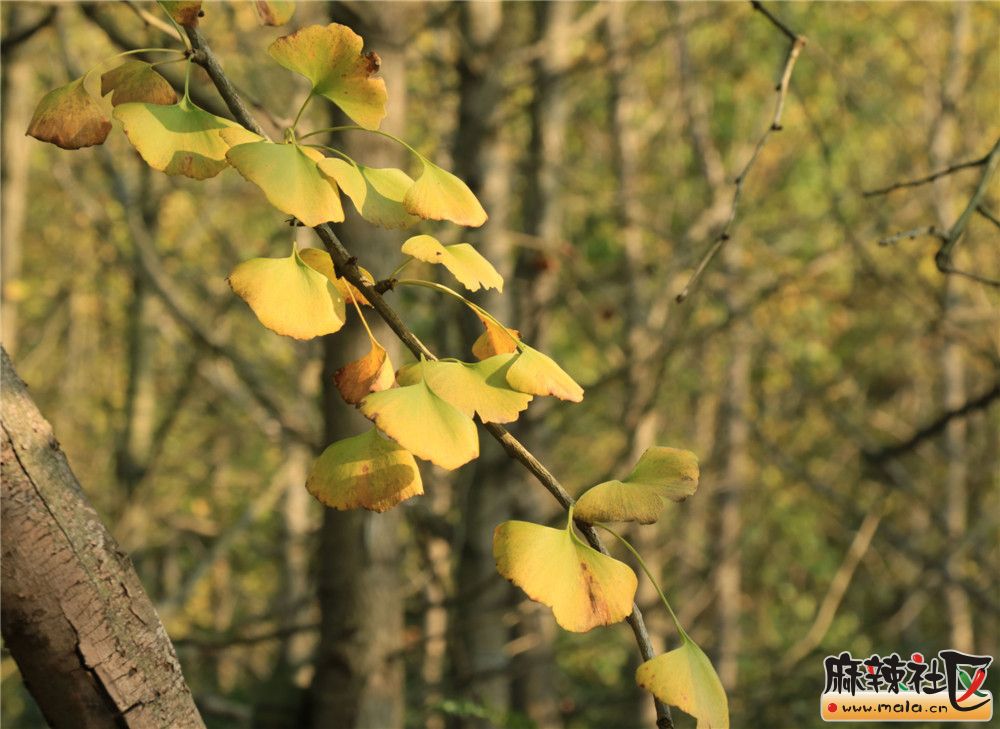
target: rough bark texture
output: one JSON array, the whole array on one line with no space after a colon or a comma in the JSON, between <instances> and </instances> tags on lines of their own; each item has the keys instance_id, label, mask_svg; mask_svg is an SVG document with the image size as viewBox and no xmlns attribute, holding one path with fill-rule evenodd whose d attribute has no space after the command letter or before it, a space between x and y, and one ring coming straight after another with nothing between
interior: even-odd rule
<instances>
[{"instance_id":1,"label":"rough bark texture","mask_svg":"<svg viewBox=\"0 0 1000 729\"><path fill-rule=\"evenodd\" d=\"M204 726L185 682L172 645L131 564L85 498L47 422L41 416L3 350L2 461L2 630L4 641L18 665L26 684L52 728L84 729L110 727L181 729Z\"/></svg>"}]
</instances>

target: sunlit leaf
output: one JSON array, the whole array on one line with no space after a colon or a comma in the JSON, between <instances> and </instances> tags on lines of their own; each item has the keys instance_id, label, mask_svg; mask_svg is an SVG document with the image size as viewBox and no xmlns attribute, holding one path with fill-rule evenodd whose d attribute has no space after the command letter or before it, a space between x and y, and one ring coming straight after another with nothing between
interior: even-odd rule
<instances>
[{"instance_id":1,"label":"sunlit leaf","mask_svg":"<svg viewBox=\"0 0 1000 729\"><path fill-rule=\"evenodd\" d=\"M377 430L373 428L366 433L336 442L327 447L315 463L306 483L307 490L323 504L334 509L343 510L360 507L382 513L404 500L423 493L422 479L413 455L394 442L380 435Z\"/></svg>"},{"instance_id":2,"label":"sunlit leaf","mask_svg":"<svg viewBox=\"0 0 1000 729\"><path fill-rule=\"evenodd\" d=\"M320 173L316 163L324 157L314 149L293 144L278 144L265 141L237 145L228 150L227 158L243 177L260 188L274 207L295 217L308 227L314 227L326 222L340 222L344 220L344 213L335 183Z\"/></svg>"},{"instance_id":3,"label":"sunlit leaf","mask_svg":"<svg viewBox=\"0 0 1000 729\"><path fill-rule=\"evenodd\" d=\"M730 725L727 698L722 685L709 659L699 647L685 635L681 647L643 663L636 671L636 682L666 704L675 706L696 718L698 729L728 729Z\"/></svg>"},{"instance_id":4,"label":"sunlit leaf","mask_svg":"<svg viewBox=\"0 0 1000 729\"><path fill-rule=\"evenodd\" d=\"M327 158L319 163L320 170L329 177L333 178L341 189L348 195L363 218L372 224L391 229L408 228L420 219L407 212L402 203L407 190L414 184L412 179L402 171L394 168L374 168L353 164L343 159Z\"/></svg>"},{"instance_id":5,"label":"sunlit leaf","mask_svg":"<svg viewBox=\"0 0 1000 729\"><path fill-rule=\"evenodd\" d=\"M522 521L506 521L496 528L493 541L493 553L499 573L522 589L531 599L551 607L558 624L570 632L585 632L599 626L612 624L625 619L632 611L637 582L635 574L628 566L581 543L566 529L557 529Z\"/></svg>"},{"instance_id":6,"label":"sunlit leaf","mask_svg":"<svg viewBox=\"0 0 1000 729\"><path fill-rule=\"evenodd\" d=\"M357 404L370 393L388 389L394 384L395 376L392 363L385 349L375 341L371 339L371 348L365 356L349 363L335 373L334 378L335 384L343 399L350 404Z\"/></svg>"},{"instance_id":7,"label":"sunlit leaf","mask_svg":"<svg viewBox=\"0 0 1000 729\"><path fill-rule=\"evenodd\" d=\"M594 486L581 496L575 507L575 517L591 523L610 521L634 521L644 524L655 523L668 500L681 501L694 493L698 486L699 472L697 457L690 451L666 447L651 447L643 454L633 470L625 479L608 481Z\"/></svg>"},{"instance_id":8,"label":"sunlit leaf","mask_svg":"<svg viewBox=\"0 0 1000 729\"><path fill-rule=\"evenodd\" d=\"M474 422L452 405L434 393L422 376L415 384L376 392L365 397L360 406L361 412L374 421L380 429L416 456L449 470L454 470L479 455L478 436Z\"/></svg>"},{"instance_id":9,"label":"sunlit leaf","mask_svg":"<svg viewBox=\"0 0 1000 729\"><path fill-rule=\"evenodd\" d=\"M558 364L546 355L522 343L521 350L507 372L507 381L515 390L541 396L554 396L563 400L578 402L582 400L584 391Z\"/></svg>"},{"instance_id":10,"label":"sunlit leaf","mask_svg":"<svg viewBox=\"0 0 1000 729\"><path fill-rule=\"evenodd\" d=\"M471 227L480 227L487 219L487 214L478 200L469 188L462 180L419 155L423 171L407 192L403 202L407 211L422 218L434 220L447 220L460 225Z\"/></svg>"},{"instance_id":11,"label":"sunlit leaf","mask_svg":"<svg viewBox=\"0 0 1000 729\"><path fill-rule=\"evenodd\" d=\"M47 93L39 102L27 129L26 134L64 149L70 150L103 144L111 128L111 123L105 116L98 102L86 91L82 77Z\"/></svg>"},{"instance_id":12,"label":"sunlit leaf","mask_svg":"<svg viewBox=\"0 0 1000 729\"><path fill-rule=\"evenodd\" d=\"M225 129L235 127L235 123L205 111L183 97L176 105L163 105L144 103L126 103L115 107L113 114L121 123L130 141L149 166L170 175L182 175L196 179L206 179L216 175L227 166L226 153L229 146L219 133Z\"/></svg>"},{"instance_id":13,"label":"sunlit leaf","mask_svg":"<svg viewBox=\"0 0 1000 729\"><path fill-rule=\"evenodd\" d=\"M263 25L278 26L285 24L291 19L295 12L296 5L294 1L290 0L255 0L254 5L260 20Z\"/></svg>"},{"instance_id":14,"label":"sunlit leaf","mask_svg":"<svg viewBox=\"0 0 1000 729\"><path fill-rule=\"evenodd\" d=\"M488 260L467 243L445 246L431 235L418 235L410 238L404 243L401 250L405 254L422 261L444 265L469 291L476 291L483 287L487 289L493 288L502 291L503 279Z\"/></svg>"},{"instance_id":15,"label":"sunlit leaf","mask_svg":"<svg viewBox=\"0 0 1000 729\"><path fill-rule=\"evenodd\" d=\"M113 106L132 102L147 103L159 105L171 105L176 103L178 99L173 88L165 78L155 71L152 65L138 60L130 60L117 67L108 71L101 76L101 96L111 93L111 102Z\"/></svg>"},{"instance_id":16,"label":"sunlit leaf","mask_svg":"<svg viewBox=\"0 0 1000 729\"><path fill-rule=\"evenodd\" d=\"M500 326L487 317L475 312L485 327L485 331L476 340L472 346L472 353L478 359L483 360L498 354L514 353L517 349L517 343L520 339L520 331Z\"/></svg>"},{"instance_id":17,"label":"sunlit leaf","mask_svg":"<svg viewBox=\"0 0 1000 729\"><path fill-rule=\"evenodd\" d=\"M504 378L513 355L499 355L477 363L469 363L450 361L430 361L412 364L400 369L397 378L400 385L411 385L423 376L432 390L470 418L476 413L484 423L507 423L515 421L520 413L527 408L533 396L511 389Z\"/></svg>"},{"instance_id":18,"label":"sunlit leaf","mask_svg":"<svg viewBox=\"0 0 1000 729\"><path fill-rule=\"evenodd\" d=\"M360 290L344 278L337 278L332 260L328 252L313 248L307 248L299 251L301 257L308 265L326 276L331 281L345 301L349 301L352 294L359 305L370 305L370 303ZM359 267L363 279L370 285L374 285L375 281L371 274L364 267Z\"/></svg>"},{"instance_id":19,"label":"sunlit leaf","mask_svg":"<svg viewBox=\"0 0 1000 729\"><path fill-rule=\"evenodd\" d=\"M362 55L363 39L347 26L334 23L326 26L315 25L306 27L290 35L279 38L269 46L268 52L281 65L308 78L313 84L313 93L323 96L336 104L357 124L368 129L377 129L386 114L387 93L384 79L374 77L379 65L375 54Z\"/></svg>"},{"instance_id":20,"label":"sunlit leaf","mask_svg":"<svg viewBox=\"0 0 1000 729\"><path fill-rule=\"evenodd\" d=\"M345 323L345 302L326 276L313 269L302 260L298 253L294 252L288 258L256 258L240 263L229 276L228 281L234 292L246 301L262 324L276 333L299 339L309 339L338 331Z\"/></svg>"},{"instance_id":21,"label":"sunlit leaf","mask_svg":"<svg viewBox=\"0 0 1000 729\"><path fill-rule=\"evenodd\" d=\"M202 0L159 0L159 4L163 7L178 24L189 27L196 27L200 16L202 5Z\"/></svg>"}]
</instances>

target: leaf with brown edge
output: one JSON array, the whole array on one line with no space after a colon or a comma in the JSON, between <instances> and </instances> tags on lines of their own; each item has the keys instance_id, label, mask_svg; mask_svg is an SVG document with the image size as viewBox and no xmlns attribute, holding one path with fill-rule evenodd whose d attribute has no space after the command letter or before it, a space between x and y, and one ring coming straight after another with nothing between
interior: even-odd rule
<instances>
[{"instance_id":1,"label":"leaf with brown edge","mask_svg":"<svg viewBox=\"0 0 1000 729\"><path fill-rule=\"evenodd\" d=\"M27 129L26 134L64 149L71 150L103 144L110 131L111 123L104 114L99 103L85 90L84 79L80 78L47 93L39 102Z\"/></svg>"},{"instance_id":2,"label":"leaf with brown edge","mask_svg":"<svg viewBox=\"0 0 1000 729\"><path fill-rule=\"evenodd\" d=\"M687 635L682 633L682 645L678 648L643 663L636 671L636 680L639 685L665 703L676 707L697 719L697 729L729 729L730 723L727 696L714 668L706 655Z\"/></svg>"},{"instance_id":3,"label":"leaf with brown edge","mask_svg":"<svg viewBox=\"0 0 1000 729\"><path fill-rule=\"evenodd\" d=\"M158 105L171 105L177 102L177 96L173 88L165 78L155 71L152 65L138 60L129 60L119 66L104 73L101 77L101 95L105 96L110 93L112 106L133 102L146 103Z\"/></svg>"},{"instance_id":4,"label":"leaf with brown edge","mask_svg":"<svg viewBox=\"0 0 1000 729\"><path fill-rule=\"evenodd\" d=\"M494 532L493 552L498 572L523 590L529 598L552 608L557 623L567 631L586 632L596 627L620 622L631 614L637 585L636 575L627 565L582 543L567 528L557 529L522 521L508 521L499 525Z\"/></svg>"},{"instance_id":5,"label":"leaf with brown edge","mask_svg":"<svg viewBox=\"0 0 1000 729\"><path fill-rule=\"evenodd\" d=\"M507 381L515 390L541 396L553 396L563 400L579 402L583 399L584 390L557 363L546 355L522 343L519 347L520 352L507 372Z\"/></svg>"},{"instance_id":6,"label":"leaf with brown edge","mask_svg":"<svg viewBox=\"0 0 1000 729\"><path fill-rule=\"evenodd\" d=\"M262 25L277 26L283 25L290 21L295 12L296 6L294 0L254 0L255 9Z\"/></svg>"},{"instance_id":7,"label":"leaf with brown edge","mask_svg":"<svg viewBox=\"0 0 1000 729\"><path fill-rule=\"evenodd\" d=\"M202 0L158 0L159 4L165 9L174 21L183 26L190 27L197 27L199 19L202 13Z\"/></svg>"},{"instance_id":8,"label":"leaf with brown edge","mask_svg":"<svg viewBox=\"0 0 1000 729\"><path fill-rule=\"evenodd\" d=\"M486 329L474 342L471 349L472 353L477 359L484 360L499 354L514 353L517 349L517 344L520 340L520 334L518 330L500 326L490 319L477 312L476 313Z\"/></svg>"},{"instance_id":9,"label":"leaf with brown edge","mask_svg":"<svg viewBox=\"0 0 1000 729\"><path fill-rule=\"evenodd\" d=\"M370 393L388 389L393 386L395 379L392 363L386 351L379 343L372 339L369 352L364 356L347 364L334 374L334 381L337 388L345 402L356 405Z\"/></svg>"},{"instance_id":10,"label":"leaf with brown edge","mask_svg":"<svg viewBox=\"0 0 1000 729\"><path fill-rule=\"evenodd\" d=\"M352 294L359 305L371 305L363 293L346 279L337 277L331 257L327 251L313 248L306 248L299 251L301 257L310 267L323 274L332 282L345 301L350 301ZM375 281L370 272L359 266L362 277L368 285L374 285Z\"/></svg>"},{"instance_id":11,"label":"leaf with brown edge","mask_svg":"<svg viewBox=\"0 0 1000 729\"><path fill-rule=\"evenodd\" d=\"M406 194L403 203L407 211L424 219L449 221L459 225L470 227L478 227L484 224L488 217L481 204L469 187L462 180L418 154L423 170Z\"/></svg>"},{"instance_id":12,"label":"leaf with brown edge","mask_svg":"<svg viewBox=\"0 0 1000 729\"><path fill-rule=\"evenodd\" d=\"M404 500L423 493L422 481L414 456L394 442L380 435L375 427L366 433L338 441L328 446L314 464L306 483L307 490L324 505L339 510L353 509L359 507L378 512L384 512Z\"/></svg>"},{"instance_id":13,"label":"leaf with brown edge","mask_svg":"<svg viewBox=\"0 0 1000 729\"><path fill-rule=\"evenodd\" d=\"M649 524L657 521L668 500L681 501L694 493L698 487L699 471L697 458L692 451L666 447L654 446L645 451L630 474L622 480L612 480L594 486L582 495L575 506L575 518L591 523L614 521L633 521L643 524Z\"/></svg>"}]
</instances>

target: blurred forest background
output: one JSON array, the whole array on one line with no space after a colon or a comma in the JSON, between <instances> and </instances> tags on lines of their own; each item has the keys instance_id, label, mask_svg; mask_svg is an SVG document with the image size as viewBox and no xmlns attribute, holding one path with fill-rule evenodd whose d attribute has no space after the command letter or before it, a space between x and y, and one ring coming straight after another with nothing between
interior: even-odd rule
<instances>
[{"instance_id":1,"label":"blurred forest background","mask_svg":"<svg viewBox=\"0 0 1000 729\"><path fill-rule=\"evenodd\" d=\"M729 242L684 303L674 300L730 214L735 180L770 121L789 40L748 3L302 3L286 28L260 28L250 3L209 3L200 28L271 134L290 122L308 86L265 55L270 40L310 23L345 22L379 53L391 100L385 126L470 183L491 216L478 231L421 224L448 242L470 241L495 263L508 285L483 303L564 366L587 390L582 404L536 401L513 430L574 493L626 470L651 443L689 448L701 458L701 488L656 525L630 531L692 635L710 654L729 692L733 726L817 727L823 656L847 649L857 655L951 648L998 656L1000 289L935 268L935 237L881 239L928 226L947 231L980 185L985 165L971 165L926 184L865 196L869 192L988 155L1000 135L1000 6L996 3L771 3L770 10L809 41L794 70L780 131L771 135L746 180ZM301 343L266 332L226 285L225 276L241 259L285 254L290 236L318 247L309 230L297 232L231 169L205 183L153 173L117 132L101 147L67 153L23 136L37 99L117 51L168 43L152 3L3 3L3 343L59 438L85 490L135 565L174 642L195 697L210 727L280 729L511 727L619 728L652 726L652 705L631 678L639 656L626 625L570 635L494 571L492 529L505 518L552 520L562 511L491 439L482 438L482 459L452 474L422 464L427 494L382 514L326 511L304 491L305 476L318 450L366 423L329 388L330 373L360 353L357 332ZM465 358L479 326L457 305L408 291L389 294L432 349ZM954 252L956 269L1000 278L1000 178L996 175ZM346 245L379 277L395 268L406 233L378 231L350 217L341 229ZM11 729L45 726L9 655L3 654L2 720ZM363 163L406 165L397 148L374 135L347 135L342 144ZM676 636L652 589L640 581L639 600L657 648L676 646ZM203 71L194 70L193 98L214 113L229 116ZM331 126L327 105L312 104L300 129ZM162 71L182 84L182 65Z\"/></svg>"}]
</instances>

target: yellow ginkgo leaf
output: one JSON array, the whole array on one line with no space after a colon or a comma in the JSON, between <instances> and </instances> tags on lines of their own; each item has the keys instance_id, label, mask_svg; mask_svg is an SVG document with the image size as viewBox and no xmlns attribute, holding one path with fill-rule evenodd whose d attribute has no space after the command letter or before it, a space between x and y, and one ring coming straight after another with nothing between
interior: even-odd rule
<instances>
[{"instance_id":1,"label":"yellow ginkgo leaf","mask_svg":"<svg viewBox=\"0 0 1000 729\"><path fill-rule=\"evenodd\" d=\"M340 222L344 220L344 213L335 183L320 173L316 163L323 158L322 154L311 148L292 144L277 144L265 141L237 145L228 150L226 157L243 177L260 188L274 207L293 216L309 227L314 227L326 222Z\"/></svg>"},{"instance_id":2,"label":"yellow ginkgo leaf","mask_svg":"<svg viewBox=\"0 0 1000 729\"><path fill-rule=\"evenodd\" d=\"M515 390L541 396L554 396L560 399L579 403L583 398L584 391L558 364L546 355L522 343L519 353L506 373L507 381Z\"/></svg>"},{"instance_id":3,"label":"yellow ginkgo leaf","mask_svg":"<svg viewBox=\"0 0 1000 729\"><path fill-rule=\"evenodd\" d=\"M418 235L410 238L404 243L401 250L405 254L422 261L444 265L469 291L476 291L481 288L503 290L503 280L492 264L470 245L466 243L444 246L435 238L429 235Z\"/></svg>"},{"instance_id":4,"label":"yellow ginkgo leaf","mask_svg":"<svg viewBox=\"0 0 1000 729\"><path fill-rule=\"evenodd\" d=\"M384 80L375 76L379 66L378 56L372 53L362 55L363 39L347 26L334 23L325 26L317 25L305 27L294 33L277 39L268 48L269 54L281 65L304 76L312 82L313 92L335 103L358 125L371 130L377 129L386 114L387 91Z\"/></svg>"},{"instance_id":5,"label":"yellow ginkgo leaf","mask_svg":"<svg viewBox=\"0 0 1000 729\"><path fill-rule=\"evenodd\" d=\"M229 145L221 136L221 130L238 126L234 123L205 111L183 97L176 105L164 105L145 103L126 103L115 107L113 114L122 124L127 137L149 166L170 175L181 175L197 179L205 179L215 176L227 166L226 155Z\"/></svg>"},{"instance_id":6,"label":"yellow ginkgo leaf","mask_svg":"<svg viewBox=\"0 0 1000 729\"><path fill-rule=\"evenodd\" d=\"M422 479L413 455L372 428L366 433L336 442L327 447L315 463L306 483L307 490L323 504L334 509L343 510L359 507L378 512L384 512L404 500L423 493Z\"/></svg>"},{"instance_id":7,"label":"yellow ginkgo leaf","mask_svg":"<svg viewBox=\"0 0 1000 729\"><path fill-rule=\"evenodd\" d=\"M345 401L350 404L357 404L370 393L388 389L394 384L395 378L392 363L383 347L372 339L370 351L360 359L352 361L336 372L334 376L335 385Z\"/></svg>"},{"instance_id":8,"label":"yellow ginkgo leaf","mask_svg":"<svg viewBox=\"0 0 1000 729\"><path fill-rule=\"evenodd\" d=\"M297 251L287 258L256 258L240 263L229 276L228 281L234 292L246 301L262 324L276 333L298 339L309 339L338 331L345 323L345 302L327 277L313 269L302 260Z\"/></svg>"},{"instance_id":9,"label":"yellow ginkgo leaf","mask_svg":"<svg viewBox=\"0 0 1000 729\"><path fill-rule=\"evenodd\" d=\"M416 456L452 471L479 456L478 435L473 421L449 403L434 393L421 376L414 384L371 393L361 403L361 412L376 423L378 428Z\"/></svg>"},{"instance_id":10,"label":"yellow ginkgo leaf","mask_svg":"<svg viewBox=\"0 0 1000 729\"><path fill-rule=\"evenodd\" d=\"M448 361L428 361L409 365L400 369L397 378L400 385L414 384L422 375L434 393L451 404L468 417L478 414L483 423L507 423L515 421L520 413L527 408L533 396L511 389L504 378L513 356L506 353L475 363Z\"/></svg>"},{"instance_id":11,"label":"yellow ginkgo leaf","mask_svg":"<svg viewBox=\"0 0 1000 729\"><path fill-rule=\"evenodd\" d=\"M478 359L483 360L498 354L514 353L517 349L517 344L520 340L520 331L500 326L492 320L476 312L484 326L485 330L472 345L472 353Z\"/></svg>"},{"instance_id":12,"label":"yellow ginkgo leaf","mask_svg":"<svg viewBox=\"0 0 1000 729\"><path fill-rule=\"evenodd\" d=\"M320 171L335 180L337 184L350 198L363 218L372 224L391 229L407 228L418 222L419 218L407 212L402 203L408 189L414 184L412 179L401 170L393 168L372 168L335 158L326 158L319 163Z\"/></svg>"},{"instance_id":13,"label":"yellow ginkgo leaf","mask_svg":"<svg viewBox=\"0 0 1000 729\"><path fill-rule=\"evenodd\" d=\"M290 21L296 9L296 3L292 0L254 0L254 6L262 25L277 26L283 25Z\"/></svg>"},{"instance_id":14,"label":"yellow ginkgo leaf","mask_svg":"<svg viewBox=\"0 0 1000 729\"><path fill-rule=\"evenodd\" d=\"M345 301L350 301L352 295L359 305L370 305L370 303L360 290L344 278L337 278L332 260L328 252L313 248L307 248L299 251L300 255L308 265L326 276L331 281ZM374 285L375 281L370 272L359 266L362 277L368 285Z\"/></svg>"},{"instance_id":15,"label":"yellow ginkgo leaf","mask_svg":"<svg viewBox=\"0 0 1000 729\"><path fill-rule=\"evenodd\" d=\"M620 622L631 614L638 579L628 566L581 543L568 528L558 529L521 521L506 521L496 528L493 541L493 552L499 574L520 587L531 599L551 607L557 623L570 632L586 632L595 627Z\"/></svg>"},{"instance_id":16,"label":"yellow ginkgo leaf","mask_svg":"<svg viewBox=\"0 0 1000 729\"><path fill-rule=\"evenodd\" d=\"M681 501L694 493L698 487L699 471L697 457L691 451L657 446L645 451L630 474L625 479L608 481L594 486L582 495L575 506L575 518L592 523L610 521L634 521L643 524L656 522L668 500Z\"/></svg>"},{"instance_id":17,"label":"yellow ginkgo leaf","mask_svg":"<svg viewBox=\"0 0 1000 729\"><path fill-rule=\"evenodd\" d=\"M130 60L117 67L108 71L101 76L101 96L111 93L111 102L114 107L124 103L136 102L160 105L171 105L177 103L177 97L173 88L165 78L155 71L152 65L139 60Z\"/></svg>"},{"instance_id":18,"label":"yellow ginkgo leaf","mask_svg":"<svg viewBox=\"0 0 1000 729\"><path fill-rule=\"evenodd\" d=\"M85 90L83 77L47 93L39 102L27 129L26 134L64 149L72 150L101 144L106 140L112 124L105 116L99 103Z\"/></svg>"},{"instance_id":19,"label":"yellow ginkgo leaf","mask_svg":"<svg viewBox=\"0 0 1000 729\"><path fill-rule=\"evenodd\" d=\"M728 701L723 687L709 659L699 647L684 634L681 647L643 663L636 671L636 682L666 704L675 706L697 719L697 729L729 729Z\"/></svg>"},{"instance_id":20,"label":"yellow ginkgo leaf","mask_svg":"<svg viewBox=\"0 0 1000 729\"><path fill-rule=\"evenodd\" d=\"M419 155L422 166L422 172L415 182L406 193L403 203L407 211L424 219L445 220L468 227L478 227L484 224L488 217L481 204L469 188L462 180Z\"/></svg>"}]
</instances>

